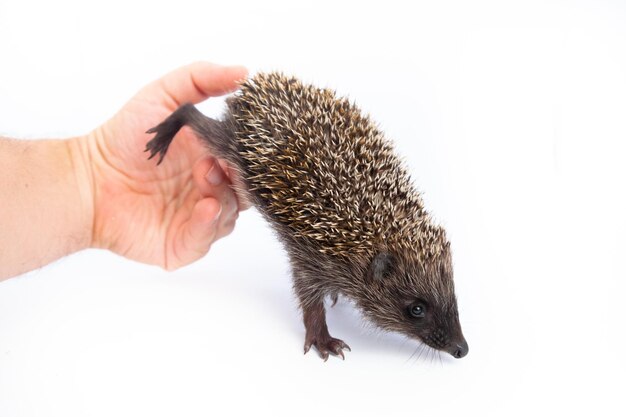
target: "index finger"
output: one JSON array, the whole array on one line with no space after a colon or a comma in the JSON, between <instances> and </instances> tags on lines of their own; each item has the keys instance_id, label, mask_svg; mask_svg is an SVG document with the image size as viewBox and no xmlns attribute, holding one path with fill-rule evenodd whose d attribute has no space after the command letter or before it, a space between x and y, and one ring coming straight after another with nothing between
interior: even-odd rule
<instances>
[{"instance_id":1,"label":"index finger","mask_svg":"<svg viewBox=\"0 0 626 417\"><path fill-rule=\"evenodd\" d=\"M232 187L232 184L223 167L224 165L220 163L217 159L212 157L199 160L194 166L192 170L192 174L196 186L202 197L211 197L215 198L221 202L224 216L231 216L244 208L239 200Z\"/></svg>"}]
</instances>

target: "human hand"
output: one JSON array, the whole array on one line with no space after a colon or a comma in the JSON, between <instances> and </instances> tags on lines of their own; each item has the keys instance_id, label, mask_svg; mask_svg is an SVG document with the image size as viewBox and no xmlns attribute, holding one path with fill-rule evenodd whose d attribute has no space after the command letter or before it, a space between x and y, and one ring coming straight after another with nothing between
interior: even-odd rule
<instances>
[{"instance_id":1,"label":"human hand","mask_svg":"<svg viewBox=\"0 0 626 417\"><path fill-rule=\"evenodd\" d=\"M144 87L111 119L84 137L75 139L86 166L93 196L93 224L91 247L105 248L131 259L160 266L172 270L197 260L207 253L213 242L231 233L241 207L230 185L233 174L224 163L212 157L189 129L184 128L178 134L188 136L173 142L167 157L157 168L155 161L149 161L144 151L146 143L151 137L144 132L162 121L180 105L186 102L198 103L212 96L219 96L235 90L248 73L244 67L224 67L208 63L198 62L178 69Z\"/></svg>"}]
</instances>

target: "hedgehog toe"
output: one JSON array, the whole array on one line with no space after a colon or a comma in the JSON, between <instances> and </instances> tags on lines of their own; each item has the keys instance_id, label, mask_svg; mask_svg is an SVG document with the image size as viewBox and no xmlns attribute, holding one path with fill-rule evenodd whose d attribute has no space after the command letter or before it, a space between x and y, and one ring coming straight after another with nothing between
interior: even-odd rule
<instances>
[{"instance_id":1,"label":"hedgehog toe","mask_svg":"<svg viewBox=\"0 0 626 417\"><path fill-rule=\"evenodd\" d=\"M329 336L328 338L321 338L318 340L308 341L305 345L304 353L306 354L310 349L311 346L314 346L318 352L321 358L325 361L328 359L330 354L332 354L345 360L345 356L343 350L351 351L350 347L343 341L339 339L333 338Z\"/></svg>"}]
</instances>

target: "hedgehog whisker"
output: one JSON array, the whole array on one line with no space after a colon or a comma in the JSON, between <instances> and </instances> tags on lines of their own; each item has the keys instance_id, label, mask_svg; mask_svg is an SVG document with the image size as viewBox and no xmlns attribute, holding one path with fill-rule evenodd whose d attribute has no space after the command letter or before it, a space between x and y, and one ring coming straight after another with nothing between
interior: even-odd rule
<instances>
[{"instance_id":1,"label":"hedgehog whisker","mask_svg":"<svg viewBox=\"0 0 626 417\"><path fill-rule=\"evenodd\" d=\"M409 362L414 356L416 354L420 347L420 345L418 345L410 356L405 362L405 364Z\"/></svg>"},{"instance_id":2,"label":"hedgehog whisker","mask_svg":"<svg viewBox=\"0 0 626 417\"><path fill-rule=\"evenodd\" d=\"M417 363L424 352L425 351L427 346L423 343L420 343L420 352L415 361Z\"/></svg>"}]
</instances>

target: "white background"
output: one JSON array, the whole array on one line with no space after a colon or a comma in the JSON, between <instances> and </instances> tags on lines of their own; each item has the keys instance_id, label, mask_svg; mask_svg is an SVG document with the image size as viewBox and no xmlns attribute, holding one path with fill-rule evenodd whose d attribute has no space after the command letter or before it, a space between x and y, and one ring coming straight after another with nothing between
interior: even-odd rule
<instances>
[{"instance_id":1,"label":"white background","mask_svg":"<svg viewBox=\"0 0 626 417\"><path fill-rule=\"evenodd\" d=\"M0 283L0 416L158 416L287 415L302 416L435 415L440 416L625 415L624 380L626 373L625 269L626 4L618 1L498 1L342 2L338 1L238 2L102 2L68 1L4 1L0 3L0 134L24 138L63 137L84 133L110 117L140 86L178 66L200 59L247 65L252 71L279 69L348 95L380 123L406 160L431 212L446 226L453 245L460 315L471 353L464 359L415 355L417 343L370 329L345 299L328 313L330 332L352 345L345 362L332 358L325 364L313 353L302 356L304 331L293 295L285 254L256 211L243 212L234 233L214 246L205 259L171 274L100 251L85 251L18 278ZM200 106L209 115L219 115L223 102L217 99Z\"/></svg>"}]
</instances>

